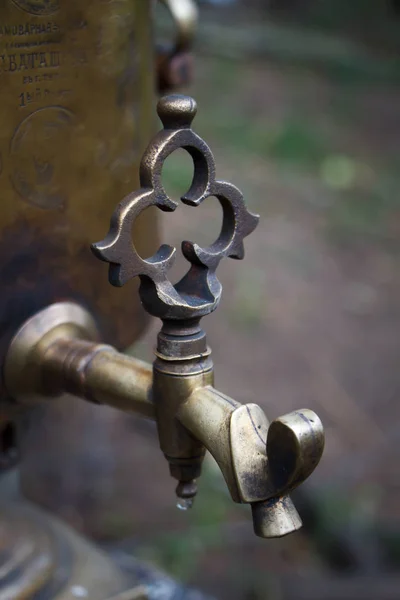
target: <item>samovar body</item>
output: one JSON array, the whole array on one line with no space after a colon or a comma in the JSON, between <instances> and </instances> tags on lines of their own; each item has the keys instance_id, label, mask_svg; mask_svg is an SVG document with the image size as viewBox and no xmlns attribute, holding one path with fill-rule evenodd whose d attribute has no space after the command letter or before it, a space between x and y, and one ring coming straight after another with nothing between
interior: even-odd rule
<instances>
[{"instance_id":1,"label":"samovar body","mask_svg":"<svg viewBox=\"0 0 400 600\"><path fill-rule=\"evenodd\" d=\"M124 289L116 296L102 275L101 265L90 254L90 242L100 237L116 202L137 186L140 157L152 132L155 78L151 17L152 1L128 0L79 2L74 0L5 0L0 7L0 208L1 270L0 338L3 346L9 342L8 337L25 318L53 302L72 297L89 308L101 325L107 340L122 347L132 343L143 328L146 321L136 294ZM148 253L156 235L154 214L143 215L138 232L140 251ZM129 330L123 323L130 322Z\"/></svg>"},{"instance_id":2,"label":"samovar body","mask_svg":"<svg viewBox=\"0 0 400 600\"><path fill-rule=\"evenodd\" d=\"M140 157L152 133L156 78L152 17L153 3L142 0L6 0L0 4L0 272L1 289L0 310L0 362L16 330L29 317L50 304L68 299L77 301L93 314L106 339L122 348L132 344L145 327L147 319L133 288L114 293L103 276L102 266L90 253L90 242L101 237L116 202L137 186ZM9 598L108 598L132 585L106 557L75 534L21 499L13 482L18 474L3 474L1 487L2 551L4 562L0 584L0 595ZM66 453L65 440L45 452L35 447L46 424L46 414L36 426L34 413L29 442L21 443L26 455L21 457L22 481L28 491L38 474L48 472L54 479L36 487L32 495L39 497L53 488L55 498L65 462L57 465L57 458ZM2 438L1 466L7 470L15 464L17 456L15 415L1 381L0 434ZM156 216L149 211L141 220L136 232L141 253L148 254L157 237ZM19 560L28 544L31 553Z\"/></svg>"}]
</instances>

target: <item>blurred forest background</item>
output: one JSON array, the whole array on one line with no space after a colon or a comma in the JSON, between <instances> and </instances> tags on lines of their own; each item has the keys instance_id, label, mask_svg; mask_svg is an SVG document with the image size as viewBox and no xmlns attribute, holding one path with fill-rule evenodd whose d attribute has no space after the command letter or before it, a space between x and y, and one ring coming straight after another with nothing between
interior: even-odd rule
<instances>
[{"instance_id":1,"label":"blurred forest background","mask_svg":"<svg viewBox=\"0 0 400 600\"><path fill-rule=\"evenodd\" d=\"M270 419L303 406L317 411L326 428L326 451L319 468L293 498L306 524L302 531L286 539L265 541L254 538L249 510L233 505L217 467L207 460L194 509L183 514L175 509L174 485L158 446L154 425L104 409L94 431L85 431L85 445L99 450L81 460L75 484L81 498L79 511L61 506L65 518L103 542L154 563L188 585L195 586L214 597L235 600L399 598L400 581L400 479L398 455L400 436L400 193L400 2L379 0L217 0L200 3L200 22L195 50L196 68L194 83L186 91L196 98L200 110L193 126L215 152L218 176L240 187L251 210L261 214L260 226L247 241L245 262L229 261L219 269L225 292L219 310L204 321L215 362L217 387L242 402L259 402ZM221 222L219 205L211 199L194 212L188 206L162 218L163 242L178 245L183 238L204 244L214 240ZM190 158L183 153L170 158L164 170L167 189L176 198L188 188L192 170ZM154 323L143 340L131 351L150 361L158 323ZM160 36L165 33L165 12L158 14ZM70 494L75 480L69 479Z\"/></svg>"}]
</instances>

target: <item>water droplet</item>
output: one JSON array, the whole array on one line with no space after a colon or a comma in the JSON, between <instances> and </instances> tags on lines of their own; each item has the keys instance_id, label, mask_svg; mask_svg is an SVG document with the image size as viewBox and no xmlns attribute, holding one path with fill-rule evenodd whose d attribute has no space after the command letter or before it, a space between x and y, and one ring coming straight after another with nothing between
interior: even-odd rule
<instances>
[{"instance_id":1,"label":"water droplet","mask_svg":"<svg viewBox=\"0 0 400 600\"><path fill-rule=\"evenodd\" d=\"M180 510L185 511L191 509L193 505L193 498L178 498L177 504L177 508Z\"/></svg>"}]
</instances>

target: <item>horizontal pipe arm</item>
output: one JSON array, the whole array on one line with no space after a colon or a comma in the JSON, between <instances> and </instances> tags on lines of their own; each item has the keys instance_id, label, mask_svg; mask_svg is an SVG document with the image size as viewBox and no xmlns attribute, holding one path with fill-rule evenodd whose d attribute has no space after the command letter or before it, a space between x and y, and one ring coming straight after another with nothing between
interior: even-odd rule
<instances>
[{"instance_id":1,"label":"horizontal pipe arm","mask_svg":"<svg viewBox=\"0 0 400 600\"><path fill-rule=\"evenodd\" d=\"M142 361L120 353L110 346L96 344L82 340L62 338L55 341L46 351L43 357L42 370L47 394L67 392L95 403L104 404L129 413L134 413L147 418L155 419L154 406L151 399L152 377L152 366Z\"/></svg>"}]
</instances>

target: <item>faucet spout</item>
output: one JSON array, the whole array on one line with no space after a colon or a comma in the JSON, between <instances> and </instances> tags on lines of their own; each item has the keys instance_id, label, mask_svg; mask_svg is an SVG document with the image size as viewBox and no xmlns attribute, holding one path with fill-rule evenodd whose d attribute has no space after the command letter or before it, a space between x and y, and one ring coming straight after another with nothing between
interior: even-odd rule
<instances>
[{"instance_id":1,"label":"faucet spout","mask_svg":"<svg viewBox=\"0 0 400 600\"><path fill-rule=\"evenodd\" d=\"M303 523L288 494L311 474L320 460L324 445L324 434L322 424L317 415L311 410L303 409L278 418L270 424L261 408L255 404L242 405L217 391L211 386L195 390L185 403L180 406L178 418L182 425L213 455L221 470L233 500L240 503L251 504L255 535L264 538L281 537L299 529Z\"/></svg>"},{"instance_id":2,"label":"faucet spout","mask_svg":"<svg viewBox=\"0 0 400 600\"><path fill-rule=\"evenodd\" d=\"M268 499L251 505L254 531L257 536L263 538L275 538L284 536L300 529L302 525L302 521L290 497L287 496Z\"/></svg>"}]
</instances>

